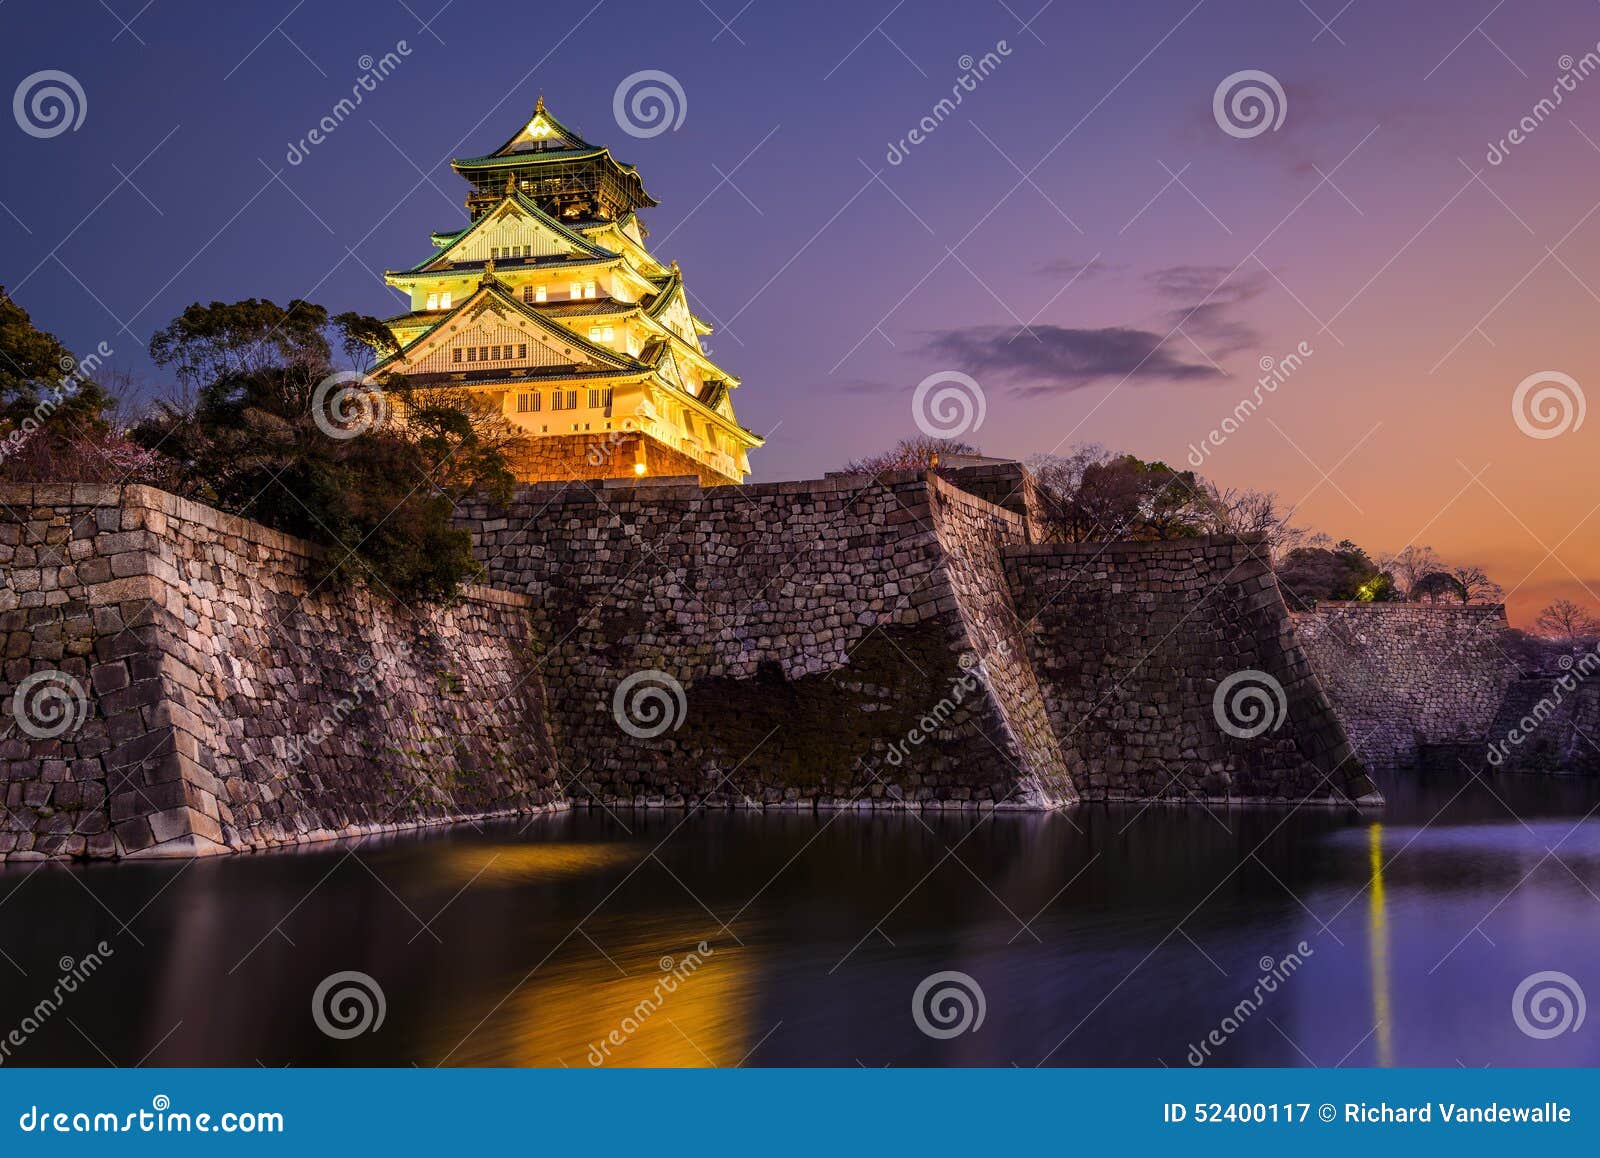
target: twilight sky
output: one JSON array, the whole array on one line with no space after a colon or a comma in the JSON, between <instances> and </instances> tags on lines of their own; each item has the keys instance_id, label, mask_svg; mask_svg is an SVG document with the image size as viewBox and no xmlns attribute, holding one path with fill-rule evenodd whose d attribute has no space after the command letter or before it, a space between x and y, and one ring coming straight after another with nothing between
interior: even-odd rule
<instances>
[{"instance_id":1,"label":"twilight sky","mask_svg":"<svg viewBox=\"0 0 1600 1158\"><path fill-rule=\"evenodd\" d=\"M1099 0L872 0L502 3L495 0L211 3L187 0L7 0L0 8L0 79L9 93L40 69L68 72L85 93L81 126L46 138L5 121L0 193L0 284L80 354L106 342L115 365L156 380L143 348L153 332L192 301L266 296L389 315L402 305L380 275L426 257L429 231L461 225L465 187L447 160L490 151L526 120L541 90L556 116L638 166L660 207L646 215L656 253L681 263L716 357L745 381L735 398L741 421L771 439L752 459L756 480L812 476L916 431L912 390L930 373L957 370L979 383L986 417L967 439L1014 457L1092 441L1199 469L1225 485L1272 488L1312 526L1380 551L1427 543L1453 560L1482 562L1507 589L1514 623L1561 594L1600 606L1600 424L1525 403L1519 425L1512 396L1530 374L1570 375L1549 387L1573 402L1600 387L1592 330L1600 312L1600 76L1579 77L1600 59L1600 6L1590 0ZM670 72L685 94L681 126L646 139L628 135L612 113L617 85L640 69ZM1213 113L1218 84L1244 69L1270 73L1284 92L1281 125L1256 134ZM1198 448L1255 388L1263 358L1280 359L1303 344L1311 353L1221 444ZM401 64L295 165L286 156L386 52ZM995 63L945 116L934 108L987 52ZM1526 118L1529 131L1489 152Z\"/></svg>"}]
</instances>

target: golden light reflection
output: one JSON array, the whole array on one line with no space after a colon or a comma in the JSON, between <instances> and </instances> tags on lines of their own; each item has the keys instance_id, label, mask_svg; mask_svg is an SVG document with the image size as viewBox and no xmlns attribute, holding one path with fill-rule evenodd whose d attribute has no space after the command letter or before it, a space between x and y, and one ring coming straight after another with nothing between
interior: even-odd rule
<instances>
[{"instance_id":1,"label":"golden light reflection","mask_svg":"<svg viewBox=\"0 0 1600 1158\"><path fill-rule=\"evenodd\" d=\"M566 944L563 960L541 967L451 1060L451 1064L485 1064L527 1067L733 1067L743 1060L757 1040L750 1032L754 952L727 939L711 942L680 943L667 950L656 936L617 949L603 930L595 935L611 962L588 944L581 931Z\"/></svg>"},{"instance_id":2,"label":"golden light reflection","mask_svg":"<svg viewBox=\"0 0 1600 1158\"><path fill-rule=\"evenodd\" d=\"M1389 938L1383 870L1382 845L1382 825L1375 823L1369 827L1369 859L1372 877L1369 892L1369 961L1373 999L1373 1012L1376 1024L1377 1066L1393 1067L1393 1052L1390 995L1389 956Z\"/></svg>"},{"instance_id":3,"label":"golden light reflection","mask_svg":"<svg viewBox=\"0 0 1600 1158\"><path fill-rule=\"evenodd\" d=\"M442 857L444 870L457 885L472 882L476 885L509 885L555 881L635 862L640 857L638 850L622 843L584 843L550 842L526 844L465 846L451 849Z\"/></svg>"}]
</instances>

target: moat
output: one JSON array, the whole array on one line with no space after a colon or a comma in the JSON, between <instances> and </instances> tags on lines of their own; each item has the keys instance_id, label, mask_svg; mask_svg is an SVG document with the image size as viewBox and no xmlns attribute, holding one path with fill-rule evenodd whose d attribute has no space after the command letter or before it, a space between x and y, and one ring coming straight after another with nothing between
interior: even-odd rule
<instances>
[{"instance_id":1,"label":"moat","mask_svg":"<svg viewBox=\"0 0 1600 1158\"><path fill-rule=\"evenodd\" d=\"M10 864L0 871L0 1030L18 1024L55 985L65 957L78 962L103 939L112 952L7 1059L12 1065L585 1065L657 984L667 957L684 977L608 1055L616 1065L1175 1065L1292 953L1299 964L1215 1046L1207 1065L1600 1065L1600 1036L1591 1029L1541 1040L1521 1032L1512 1016L1512 993L1529 974L1557 969L1590 984L1600 945L1600 781L1504 777L1487 780L1391 773L1382 814L1320 810L1087 807L1055 814L909 815L579 810L513 823L207 860L88 865ZM373 976L385 994L382 1026L344 1041L323 1034L312 1019L312 994L328 975L353 969ZM985 994L982 1026L942 1041L919 1031L911 996L925 977L952 969L972 976Z\"/></svg>"}]
</instances>

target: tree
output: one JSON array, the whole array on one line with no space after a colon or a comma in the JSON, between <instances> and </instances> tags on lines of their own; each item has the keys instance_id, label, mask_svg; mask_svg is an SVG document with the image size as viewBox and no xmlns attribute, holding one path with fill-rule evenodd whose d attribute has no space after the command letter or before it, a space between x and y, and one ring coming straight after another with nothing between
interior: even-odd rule
<instances>
[{"instance_id":1,"label":"tree","mask_svg":"<svg viewBox=\"0 0 1600 1158\"><path fill-rule=\"evenodd\" d=\"M512 481L507 456L519 439L507 423L462 387L418 387L398 377L378 383L334 377L333 344L351 355L384 348L381 322L349 313L330 320L325 308L299 300L282 307L262 299L192 306L154 337L150 351L157 364L173 368L190 393L165 399L135 431L136 440L171 460L175 490L328 547L316 578L343 578L352 569L398 597L439 600L479 573L467 532L452 525L453 503L475 489L504 490Z\"/></svg>"},{"instance_id":2,"label":"tree","mask_svg":"<svg viewBox=\"0 0 1600 1158\"><path fill-rule=\"evenodd\" d=\"M1385 556L1382 560L1382 568L1391 574L1396 585L1406 599L1411 600L1417 598L1412 593L1418 582L1426 575L1445 570L1445 565L1434 550L1427 546L1408 545L1398 553Z\"/></svg>"},{"instance_id":3,"label":"tree","mask_svg":"<svg viewBox=\"0 0 1600 1158\"><path fill-rule=\"evenodd\" d=\"M1131 454L1113 454L1098 446L1083 446L1067 456L1047 456L1031 460L1040 492L1042 529L1047 539L1070 542L1125 539L1178 539L1203 534L1207 525L1207 501L1201 480L1191 471L1178 471L1159 461L1146 462Z\"/></svg>"},{"instance_id":4,"label":"tree","mask_svg":"<svg viewBox=\"0 0 1600 1158\"><path fill-rule=\"evenodd\" d=\"M1542 609L1535 621L1535 627L1539 634L1558 643L1569 646L1600 635L1600 618L1587 608L1569 599L1563 598L1556 600Z\"/></svg>"},{"instance_id":5,"label":"tree","mask_svg":"<svg viewBox=\"0 0 1600 1158\"><path fill-rule=\"evenodd\" d=\"M1476 603L1497 603L1503 599L1504 591L1501 585L1490 580L1483 568L1476 565L1460 565L1451 569L1451 574L1462 586L1465 592L1465 601Z\"/></svg>"},{"instance_id":6,"label":"tree","mask_svg":"<svg viewBox=\"0 0 1600 1158\"><path fill-rule=\"evenodd\" d=\"M1409 592L1410 600L1416 602L1426 601L1432 603L1447 601L1459 602L1464 604L1468 602L1468 592L1464 584L1451 573L1443 571L1432 571L1423 576L1414 583Z\"/></svg>"},{"instance_id":7,"label":"tree","mask_svg":"<svg viewBox=\"0 0 1600 1158\"><path fill-rule=\"evenodd\" d=\"M845 473L878 475L895 471L910 470L925 470L937 464L938 458L961 455L982 455L978 447L962 441L924 436L901 439L888 450L846 463L842 469Z\"/></svg>"},{"instance_id":8,"label":"tree","mask_svg":"<svg viewBox=\"0 0 1600 1158\"><path fill-rule=\"evenodd\" d=\"M123 438L113 421L116 401L101 382L108 373L103 361L111 353L104 343L83 360L76 357L54 335L36 328L29 315L0 289L0 479L22 482L97 482L150 481L155 460Z\"/></svg>"},{"instance_id":9,"label":"tree","mask_svg":"<svg viewBox=\"0 0 1600 1158\"><path fill-rule=\"evenodd\" d=\"M1393 578L1375 564L1367 552L1348 539L1331 546L1305 546L1292 549L1276 564L1278 583L1286 601L1292 609L1308 609L1323 600L1386 602L1400 598Z\"/></svg>"},{"instance_id":10,"label":"tree","mask_svg":"<svg viewBox=\"0 0 1600 1158\"><path fill-rule=\"evenodd\" d=\"M1241 490L1220 488L1211 482L1203 482L1203 491L1208 529L1212 534L1263 535L1274 559L1307 539L1308 531L1290 524L1294 510L1279 510L1277 494L1250 488Z\"/></svg>"}]
</instances>

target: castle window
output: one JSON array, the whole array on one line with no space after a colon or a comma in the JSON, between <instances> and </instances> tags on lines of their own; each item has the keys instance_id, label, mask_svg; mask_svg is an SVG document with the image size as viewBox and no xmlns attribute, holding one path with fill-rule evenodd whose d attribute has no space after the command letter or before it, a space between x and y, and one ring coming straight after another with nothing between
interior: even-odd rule
<instances>
[{"instance_id":1,"label":"castle window","mask_svg":"<svg viewBox=\"0 0 1600 1158\"><path fill-rule=\"evenodd\" d=\"M551 410L563 410L567 408L565 402L565 396L564 392L557 390L552 393L552 399Z\"/></svg>"},{"instance_id":2,"label":"castle window","mask_svg":"<svg viewBox=\"0 0 1600 1158\"><path fill-rule=\"evenodd\" d=\"M543 285L536 287L534 301L541 303L546 302L547 298L547 288Z\"/></svg>"},{"instance_id":3,"label":"castle window","mask_svg":"<svg viewBox=\"0 0 1600 1158\"><path fill-rule=\"evenodd\" d=\"M448 290L440 293L439 304L441 309L450 309L452 304L452 295Z\"/></svg>"},{"instance_id":4,"label":"castle window","mask_svg":"<svg viewBox=\"0 0 1600 1158\"><path fill-rule=\"evenodd\" d=\"M466 347L466 362L472 362L476 361L476 347Z\"/></svg>"},{"instance_id":5,"label":"castle window","mask_svg":"<svg viewBox=\"0 0 1600 1158\"><path fill-rule=\"evenodd\" d=\"M522 292L523 301L531 304L534 300L534 290L532 286L524 286Z\"/></svg>"},{"instance_id":6,"label":"castle window","mask_svg":"<svg viewBox=\"0 0 1600 1158\"><path fill-rule=\"evenodd\" d=\"M596 287L594 282L586 282L583 288L583 295L585 298L592 299L596 297Z\"/></svg>"},{"instance_id":7,"label":"castle window","mask_svg":"<svg viewBox=\"0 0 1600 1158\"><path fill-rule=\"evenodd\" d=\"M582 283L574 283L569 284L569 297L574 300L582 298L583 288Z\"/></svg>"},{"instance_id":8,"label":"castle window","mask_svg":"<svg viewBox=\"0 0 1600 1158\"><path fill-rule=\"evenodd\" d=\"M593 388L588 390L588 407L593 408L599 408L604 407L608 409L612 404L613 388Z\"/></svg>"},{"instance_id":9,"label":"castle window","mask_svg":"<svg viewBox=\"0 0 1600 1158\"><path fill-rule=\"evenodd\" d=\"M519 394L517 401L517 409L519 413L539 412L540 408L540 395L537 393Z\"/></svg>"},{"instance_id":10,"label":"castle window","mask_svg":"<svg viewBox=\"0 0 1600 1158\"><path fill-rule=\"evenodd\" d=\"M479 361L485 361L489 360L489 348L486 346L478 348L478 355Z\"/></svg>"},{"instance_id":11,"label":"castle window","mask_svg":"<svg viewBox=\"0 0 1600 1158\"><path fill-rule=\"evenodd\" d=\"M518 359L526 359L528 355L528 349L527 344L521 342L518 346Z\"/></svg>"},{"instance_id":12,"label":"castle window","mask_svg":"<svg viewBox=\"0 0 1600 1158\"><path fill-rule=\"evenodd\" d=\"M437 309L439 305L438 293L431 293L427 296L425 309L432 311Z\"/></svg>"},{"instance_id":13,"label":"castle window","mask_svg":"<svg viewBox=\"0 0 1600 1158\"><path fill-rule=\"evenodd\" d=\"M462 348L458 347L454 347L452 350L452 363L460 363L462 360Z\"/></svg>"}]
</instances>

